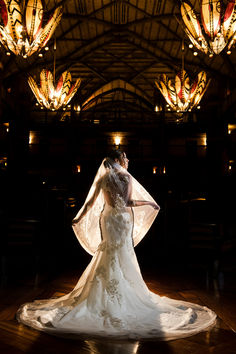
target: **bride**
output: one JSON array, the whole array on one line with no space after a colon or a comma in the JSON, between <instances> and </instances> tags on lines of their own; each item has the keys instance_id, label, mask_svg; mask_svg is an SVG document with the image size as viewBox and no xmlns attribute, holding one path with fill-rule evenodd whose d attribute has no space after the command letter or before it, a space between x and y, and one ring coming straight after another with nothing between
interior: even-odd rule
<instances>
[{"instance_id":1,"label":"bride","mask_svg":"<svg viewBox=\"0 0 236 354\"><path fill-rule=\"evenodd\" d=\"M86 251L94 256L82 275L74 289L68 294L62 297L36 301L22 305L17 313L17 320L32 327L52 334L98 336L120 338L157 338L161 340L168 340L190 336L206 329L215 322L216 314L206 307L191 303L159 296L148 289L142 277L133 247L138 244L145 235L156 217L160 208L148 193L131 175L127 170L129 161L125 153L115 149L101 164L85 202L73 221L73 229L79 241Z\"/></svg>"}]
</instances>

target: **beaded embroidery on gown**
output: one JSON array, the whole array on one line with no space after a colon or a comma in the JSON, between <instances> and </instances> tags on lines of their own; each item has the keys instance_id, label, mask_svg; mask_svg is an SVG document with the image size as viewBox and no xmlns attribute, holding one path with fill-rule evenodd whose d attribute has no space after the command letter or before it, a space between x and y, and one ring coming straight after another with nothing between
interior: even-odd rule
<instances>
[{"instance_id":1,"label":"beaded embroidery on gown","mask_svg":"<svg viewBox=\"0 0 236 354\"><path fill-rule=\"evenodd\" d=\"M22 305L16 314L19 321L38 330L58 335L62 334L110 337L119 338L157 338L163 340L167 340L189 336L204 330L214 323L216 314L206 307L191 303L158 296L148 289L142 277L134 250L133 240L134 224L134 214L131 208L126 206L121 194L116 191L116 201L112 206L106 201L101 212L99 225L101 233L101 240L90 262L75 287L69 294L55 299L39 300ZM99 179L102 196L107 193L114 194L114 179L112 182L109 172ZM120 186L125 190L130 180L130 175L125 172L119 180Z\"/></svg>"}]
</instances>

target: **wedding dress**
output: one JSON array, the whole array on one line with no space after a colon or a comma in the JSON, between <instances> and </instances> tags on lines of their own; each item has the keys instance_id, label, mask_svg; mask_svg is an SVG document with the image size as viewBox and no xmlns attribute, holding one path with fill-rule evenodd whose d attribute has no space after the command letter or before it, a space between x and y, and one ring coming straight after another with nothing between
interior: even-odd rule
<instances>
[{"instance_id":1,"label":"wedding dress","mask_svg":"<svg viewBox=\"0 0 236 354\"><path fill-rule=\"evenodd\" d=\"M98 336L120 338L157 338L163 340L169 340L193 335L206 329L214 323L216 318L215 313L206 307L183 301L175 300L155 294L148 289L142 277L133 247L143 238L159 211L148 205L136 207L128 207L126 198L128 189L132 184L132 199L154 201L145 189L125 170L116 164L111 163L108 169L102 164L99 169L84 205L78 213L77 218L86 210L85 214L79 223L73 226L75 233L81 244L93 257L73 290L68 294L62 297L36 301L22 305L17 313L17 319L21 322L36 329L58 335ZM91 198L95 199L91 208L87 210L87 204Z\"/></svg>"}]
</instances>

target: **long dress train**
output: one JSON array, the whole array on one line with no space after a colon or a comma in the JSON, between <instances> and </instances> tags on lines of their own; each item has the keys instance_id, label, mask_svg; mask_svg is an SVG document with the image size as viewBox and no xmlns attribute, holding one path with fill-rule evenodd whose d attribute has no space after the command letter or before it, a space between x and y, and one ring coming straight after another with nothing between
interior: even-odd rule
<instances>
[{"instance_id":1,"label":"long dress train","mask_svg":"<svg viewBox=\"0 0 236 354\"><path fill-rule=\"evenodd\" d=\"M118 338L157 338L163 340L168 340L193 335L208 328L215 320L216 314L206 307L191 303L158 296L148 289L142 277L134 250L132 234L133 230L133 216L130 208L124 207L118 209L106 204L100 218L100 225L102 240L90 263L82 275L74 289L68 294L56 299L40 300L25 304L18 310L17 317L20 322L37 329L53 334L60 334L102 336L106 336Z\"/></svg>"}]
</instances>

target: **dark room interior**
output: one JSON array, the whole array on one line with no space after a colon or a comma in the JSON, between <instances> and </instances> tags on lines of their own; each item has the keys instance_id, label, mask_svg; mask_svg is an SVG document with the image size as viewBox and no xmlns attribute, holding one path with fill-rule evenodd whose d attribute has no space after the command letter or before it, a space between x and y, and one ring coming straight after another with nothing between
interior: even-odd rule
<instances>
[{"instance_id":1,"label":"dark room interior","mask_svg":"<svg viewBox=\"0 0 236 354\"><path fill-rule=\"evenodd\" d=\"M169 0L75 0L13 1L1 0L0 5L0 268L0 353L100 353L139 354L150 353L193 354L197 353L232 354L236 352L235 270L236 232L235 204L236 196L236 50L236 2L232 0L190 0L190 2ZM142 275L149 289L158 295L191 302L208 307L218 315L215 327L192 336L168 341L135 339L113 340L90 338L69 339L49 335L19 323L16 318L16 312L21 305L35 300L61 296L71 292L92 257L78 243L72 228L72 222L84 202L99 166L110 151L118 149L126 153L129 160L129 171L150 194L160 207L160 211L146 236L135 249ZM194 9L199 26L193 27L195 18L187 6ZM30 46L39 46L33 51L26 46L36 38L41 37ZM42 28L47 28L47 34L36 37ZM227 15L233 25L226 28ZM57 89L52 97L53 83Z\"/></svg>"}]
</instances>

